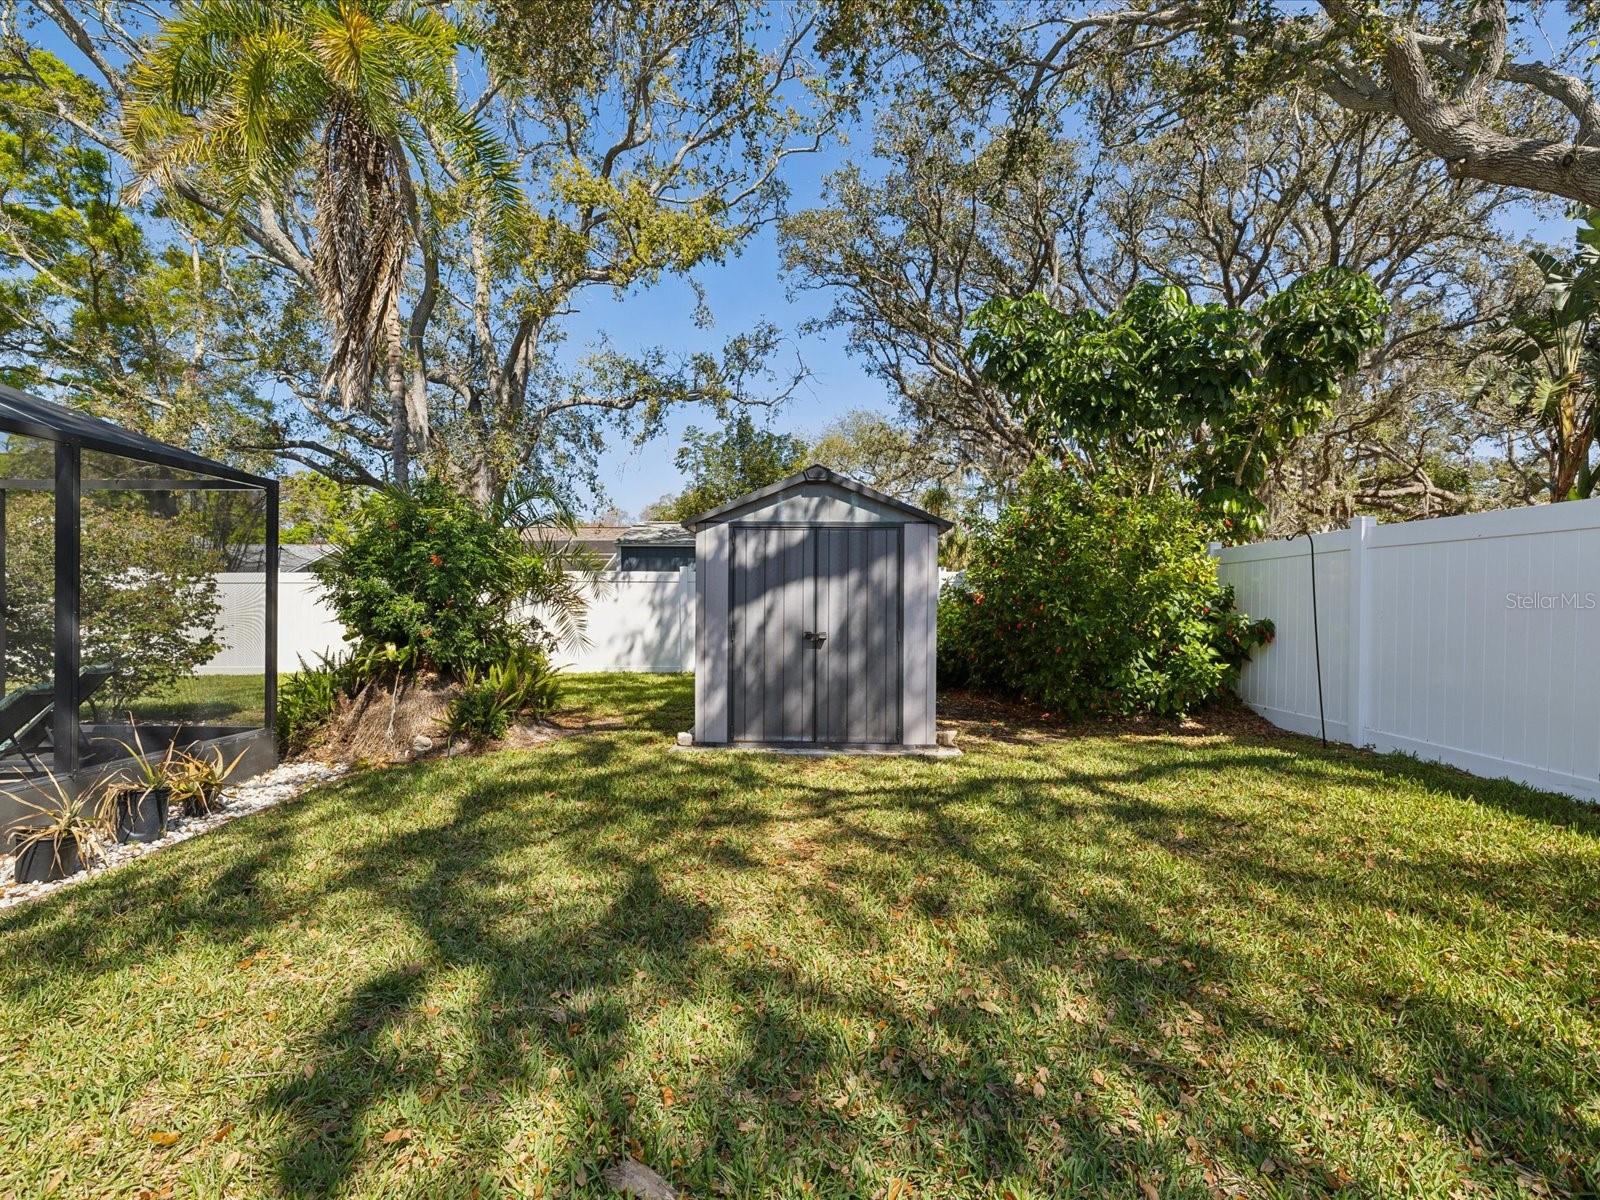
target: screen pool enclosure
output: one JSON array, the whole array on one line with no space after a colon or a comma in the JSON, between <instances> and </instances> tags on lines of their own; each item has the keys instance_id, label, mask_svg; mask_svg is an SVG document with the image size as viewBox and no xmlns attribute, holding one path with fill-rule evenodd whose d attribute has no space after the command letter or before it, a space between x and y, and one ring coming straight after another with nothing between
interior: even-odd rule
<instances>
[{"instance_id":1,"label":"screen pool enclosure","mask_svg":"<svg viewBox=\"0 0 1600 1200\"><path fill-rule=\"evenodd\" d=\"M696 534L696 663L694 740L697 744L908 748L934 745L935 659L938 539L950 522L818 465L737 499L686 523Z\"/></svg>"},{"instance_id":2,"label":"screen pool enclosure","mask_svg":"<svg viewBox=\"0 0 1600 1200\"><path fill-rule=\"evenodd\" d=\"M0 385L0 735L0 829L26 811L17 801L52 778L75 791L130 765L130 746L154 756L173 744L186 749L216 747L231 761L240 754L239 776L263 769L275 760L278 483ZM260 663L247 673L209 674L207 664L218 655L219 577L229 581L231 605L246 616L230 615L228 636Z\"/></svg>"}]
</instances>

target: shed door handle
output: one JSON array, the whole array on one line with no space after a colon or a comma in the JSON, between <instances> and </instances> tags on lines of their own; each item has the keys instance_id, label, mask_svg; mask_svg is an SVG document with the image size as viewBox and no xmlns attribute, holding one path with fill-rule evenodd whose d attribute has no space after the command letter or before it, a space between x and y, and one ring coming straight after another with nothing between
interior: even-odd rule
<instances>
[{"instance_id":1,"label":"shed door handle","mask_svg":"<svg viewBox=\"0 0 1600 1200\"><path fill-rule=\"evenodd\" d=\"M822 632L808 632L806 637L818 645L827 640L827 634Z\"/></svg>"}]
</instances>

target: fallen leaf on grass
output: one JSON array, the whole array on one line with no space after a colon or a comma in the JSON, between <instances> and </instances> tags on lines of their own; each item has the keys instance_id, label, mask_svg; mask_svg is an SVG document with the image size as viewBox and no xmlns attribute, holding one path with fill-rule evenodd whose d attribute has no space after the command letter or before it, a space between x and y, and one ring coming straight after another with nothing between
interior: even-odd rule
<instances>
[{"instance_id":1,"label":"fallen leaf on grass","mask_svg":"<svg viewBox=\"0 0 1600 1200\"><path fill-rule=\"evenodd\" d=\"M382 1135L382 1142L386 1144L394 1144L408 1139L412 1136L410 1131L403 1129L391 1129Z\"/></svg>"},{"instance_id":2,"label":"fallen leaf on grass","mask_svg":"<svg viewBox=\"0 0 1600 1200\"><path fill-rule=\"evenodd\" d=\"M165 1148L177 1144L180 1139L180 1133L173 1131L157 1131L149 1134L149 1139L154 1145Z\"/></svg>"},{"instance_id":3,"label":"fallen leaf on grass","mask_svg":"<svg viewBox=\"0 0 1600 1200\"><path fill-rule=\"evenodd\" d=\"M209 1135L209 1141L216 1143L223 1141L234 1129L234 1122L228 1121L219 1126L213 1133Z\"/></svg>"}]
</instances>

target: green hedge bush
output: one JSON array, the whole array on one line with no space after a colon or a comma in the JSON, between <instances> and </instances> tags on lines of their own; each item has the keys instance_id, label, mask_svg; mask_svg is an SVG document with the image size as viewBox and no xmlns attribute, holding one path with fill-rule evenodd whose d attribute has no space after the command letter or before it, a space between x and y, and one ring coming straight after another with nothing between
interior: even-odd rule
<instances>
[{"instance_id":1,"label":"green hedge bush","mask_svg":"<svg viewBox=\"0 0 1600 1200\"><path fill-rule=\"evenodd\" d=\"M1206 547L1212 533L1193 500L1171 493L1142 496L1119 495L1038 466L1026 476L1019 497L990 528L978 532L962 585L946 590L939 607L939 667L942 682L1029 700L1066 716L1186 712L1210 700L1232 683L1251 650L1272 637L1270 621L1253 622L1235 610L1232 589L1219 584Z\"/></svg>"},{"instance_id":2,"label":"green hedge bush","mask_svg":"<svg viewBox=\"0 0 1600 1200\"><path fill-rule=\"evenodd\" d=\"M311 665L301 661L298 669L280 680L276 710L276 730L281 750L289 754L298 754L307 749L317 734L331 720L341 697L352 689L354 669L350 655L336 654L331 656L319 654Z\"/></svg>"}]
</instances>

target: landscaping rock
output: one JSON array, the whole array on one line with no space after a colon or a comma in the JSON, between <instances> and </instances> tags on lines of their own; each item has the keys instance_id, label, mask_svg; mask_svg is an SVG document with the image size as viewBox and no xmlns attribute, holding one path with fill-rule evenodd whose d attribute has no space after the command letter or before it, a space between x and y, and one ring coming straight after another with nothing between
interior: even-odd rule
<instances>
[{"instance_id":1,"label":"landscaping rock","mask_svg":"<svg viewBox=\"0 0 1600 1200\"><path fill-rule=\"evenodd\" d=\"M412 738L411 745L412 751L416 754L424 754L432 750L435 744L433 739L427 735L419 734Z\"/></svg>"},{"instance_id":2,"label":"landscaping rock","mask_svg":"<svg viewBox=\"0 0 1600 1200\"><path fill-rule=\"evenodd\" d=\"M676 1200L677 1193L665 1179L649 1167L631 1158L622 1160L605 1169L602 1176L605 1183L616 1191L645 1200Z\"/></svg>"},{"instance_id":3,"label":"landscaping rock","mask_svg":"<svg viewBox=\"0 0 1600 1200\"><path fill-rule=\"evenodd\" d=\"M953 729L942 729L936 731L936 744L941 747L954 748L956 745L956 731Z\"/></svg>"},{"instance_id":4,"label":"landscaping rock","mask_svg":"<svg viewBox=\"0 0 1600 1200\"><path fill-rule=\"evenodd\" d=\"M677 745L682 746L690 746L694 744L693 733L686 731L680 731L676 736Z\"/></svg>"},{"instance_id":5,"label":"landscaping rock","mask_svg":"<svg viewBox=\"0 0 1600 1200\"><path fill-rule=\"evenodd\" d=\"M155 841L119 843L97 838L88 870L52 883L18 884L13 881L13 857L7 853L0 862L0 909L11 907L73 885L221 826L237 818L293 799L314 785L335 779L347 772L347 766L304 761L287 763L222 791L216 808L200 816L187 817L171 813L167 831Z\"/></svg>"}]
</instances>

